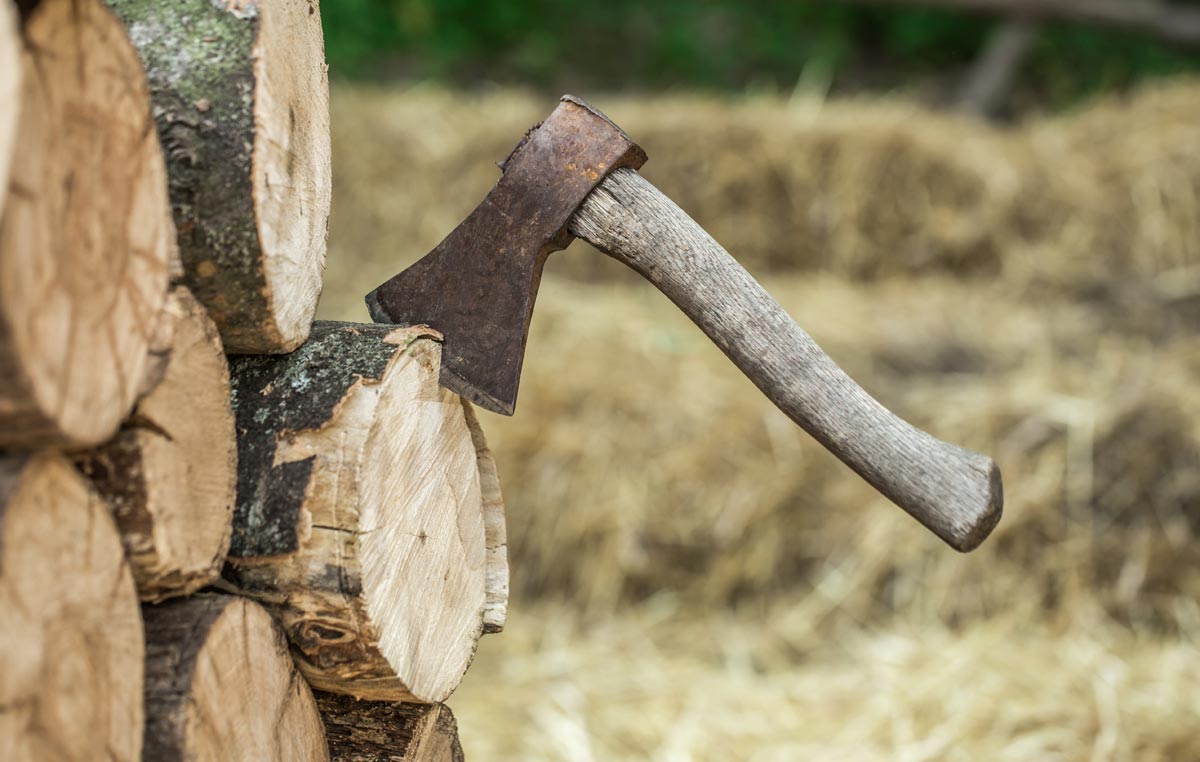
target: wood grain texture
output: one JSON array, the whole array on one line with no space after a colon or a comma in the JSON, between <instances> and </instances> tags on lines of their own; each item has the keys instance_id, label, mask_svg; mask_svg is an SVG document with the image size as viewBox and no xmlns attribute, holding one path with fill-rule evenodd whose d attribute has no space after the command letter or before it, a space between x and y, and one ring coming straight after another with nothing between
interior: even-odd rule
<instances>
[{"instance_id":1,"label":"wood grain texture","mask_svg":"<svg viewBox=\"0 0 1200 762\"><path fill-rule=\"evenodd\" d=\"M446 705L363 701L339 694L316 692L316 699L325 725L332 762L463 762L464 756L458 737L456 720Z\"/></svg>"},{"instance_id":2,"label":"wood grain texture","mask_svg":"<svg viewBox=\"0 0 1200 762\"><path fill-rule=\"evenodd\" d=\"M998 522L1003 508L999 469L990 458L939 440L898 418L856 384L717 242L671 201L633 170L615 170L585 201L570 223L571 232L639 272L681 308L782 411L886 496L957 550L969 551L982 542Z\"/></svg>"},{"instance_id":3,"label":"wood grain texture","mask_svg":"<svg viewBox=\"0 0 1200 762\"><path fill-rule=\"evenodd\" d=\"M64 457L46 453L22 458L0 458L0 761L25 762L52 760L59 762L135 762L141 758L143 716L143 633L136 592L115 525L104 504Z\"/></svg>"},{"instance_id":4,"label":"wood grain texture","mask_svg":"<svg viewBox=\"0 0 1200 762\"><path fill-rule=\"evenodd\" d=\"M307 343L289 356L236 356L232 361L239 446L239 479L233 545L224 578L232 590L259 599L282 624L301 670L315 688L378 700L441 701L457 686L469 664L483 629L488 554L477 456L460 399L438 385L440 346L427 328L317 322Z\"/></svg>"},{"instance_id":5,"label":"wood grain texture","mask_svg":"<svg viewBox=\"0 0 1200 762\"><path fill-rule=\"evenodd\" d=\"M316 0L270 0L223 2L208 0L106 0L126 23L149 74L158 132L168 160L171 196L185 273L185 283L212 314L229 352L283 352L292 350L308 336L322 284L331 193L328 88L319 6Z\"/></svg>"},{"instance_id":6,"label":"wood grain texture","mask_svg":"<svg viewBox=\"0 0 1200 762\"><path fill-rule=\"evenodd\" d=\"M509 569L507 551L506 513L500 486L498 469L473 405L464 398L463 403L466 421L475 448L479 473L485 529L485 539L487 556L486 577L486 599L484 611L484 633L489 634L502 632L506 623L509 592Z\"/></svg>"},{"instance_id":7,"label":"wood grain texture","mask_svg":"<svg viewBox=\"0 0 1200 762\"><path fill-rule=\"evenodd\" d=\"M119 20L97 0L43 0L25 14L20 50L20 95L4 101L0 125L17 115L17 133L3 162L10 161L0 224L0 380L0 447L87 447L111 437L135 401L146 364L148 343L167 295L169 262L176 256L163 159L153 127L147 83L138 58Z\"/></svg>"},{"instance_id":8,"label":"wood grain texture","mask_svg":"<svg viewBox=\"0 0 1200 762\"><path fill-rule=\"evenodd\" d=\"M230 543L236 479L236 444L228 367L216 327L185 287L175 287L165 312L171 324L166 332L170 338L156 385L139 402L116 436L100 447L76 454L76 462L111 508L119 526L141 599L148 602L191 593L217 580Z\"/></svg>"},{"instance_id":9,"label":"wood grain texture","mask_svg":"<svg viewBox=\"0 0 1200 762\"><path fill-rule=\"evenodd\" d=\"M321 720L311 691L292 663L283 633L262 607L245 599L222 595L202 594L144 608L146 643L145 699L147 715L143 759L159 762L222 762L226 760L251 760L267 762L326 762L329 757Z\"/></svg>"},{"instance_id":10,"label":"wood grain texture","mask_svg":"<svg viewBox=\"0 0 1200 762\"><path fill-rule=\"evenodd\" d=\"M5 106L0 112L0 217L3 213L4 201L8 190L9 175L20 112L22 71L21 56L21 45L16 8L11 1L0 3L0 100Z\"/></svg>"}]
</instances>

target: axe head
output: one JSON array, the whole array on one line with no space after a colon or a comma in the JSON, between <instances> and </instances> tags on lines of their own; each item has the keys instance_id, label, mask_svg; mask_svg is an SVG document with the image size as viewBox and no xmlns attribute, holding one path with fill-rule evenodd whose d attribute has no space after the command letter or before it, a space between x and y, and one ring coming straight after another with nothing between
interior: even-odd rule
<instances>
[{"instance_id":1,"label":"axe head","mask_svg":"<svg viewBox=\"0 0 1200 762\"><path fill-rule=\"evenodd\" d=\"M529 324L546 256L570 244L569 221L591 191L614 169L621 167L639 168L647 158L643 150L602 113L568 94L546 120L529 131L501 166L502 176L483 202L429 254L367 295L366 300L372 319L382 323L425 324L444 335L440 381L443 386L489 410L508 415L514 412Z\"/></svg>"}]
</instances>

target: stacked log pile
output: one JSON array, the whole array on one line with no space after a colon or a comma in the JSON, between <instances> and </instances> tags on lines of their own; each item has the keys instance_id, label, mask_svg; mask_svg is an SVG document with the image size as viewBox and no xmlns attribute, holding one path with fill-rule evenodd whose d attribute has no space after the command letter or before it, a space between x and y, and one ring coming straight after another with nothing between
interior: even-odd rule
<instances>
[{"instance_id":1,"label":"stacked log pile","mask_svg":"<svg viewBox=\"0 0 1200 762\"><path fill-rule=\"evenodd\" d=\"M508 585L503 506L494 464L471 406L437 385L441 337L428 328L313 322L321 285L330 194L328 87L317 0L238 2L130 0L0 0L0 294L0 760L93 759L461 760L455 721L443 702L462 679L482 634L503 629Z\"/></svg>"}]
</instances>

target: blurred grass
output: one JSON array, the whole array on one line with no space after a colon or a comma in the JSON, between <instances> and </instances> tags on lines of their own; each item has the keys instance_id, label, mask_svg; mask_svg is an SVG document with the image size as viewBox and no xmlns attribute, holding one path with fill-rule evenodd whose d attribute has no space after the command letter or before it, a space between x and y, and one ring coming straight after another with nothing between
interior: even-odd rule
<instances>
[{"instance_id":1,"label":"blurred grass","mask_svg":"<svg viewBox=\"0 0 1200 762\"><path fill-rule=\"evenodd\" d=\"M579 244L550 259L531 333L518 416L484 418L506 490L514 598L509 632L483 641L475 667L452 700L469 754L478 759L895 759L1180 760L1200 758L1200 393L1200 346L1194 337L1200 314L1200 86L1185 82L1099 103L1069 118L1037 121L1006 132L926 112L900 100L823 103L678 97L597 99L651 154L645 173L728 246L852 375L899 413L938 435L994 455L1006 476L1006 514L992 539L970 556L956 555L873 492L778 413L663 297ZM335 196L324 316L364 320L360 295L437 243L485 194L513 140L550 107L524 94L340 88L334 92Z\"/></svg>"}]
</instances>

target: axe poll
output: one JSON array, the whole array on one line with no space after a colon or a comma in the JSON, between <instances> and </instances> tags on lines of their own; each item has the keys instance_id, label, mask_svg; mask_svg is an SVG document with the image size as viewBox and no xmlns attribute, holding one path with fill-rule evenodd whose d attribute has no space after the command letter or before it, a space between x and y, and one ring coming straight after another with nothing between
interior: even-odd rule
<instances>
[{"instance_id":1,"label":"axe poll","mask_svg":"<svg viewBox=\"0 0 1200 762\"><path fill-rule=\"evenodd\" d=\"M644 151L605 115L577 98L564 96L554 113L528 132L504 162L500 179L482 203L428 255L366 296L372 318L379 322L428 325L444 334L441 384L490 411L511 415L514 411L529 324L546 256L580 237L643 275L688 315L775 405L874 487L958 551L971 551L989 534L1002 516L1001 472L991 458L938 439L898 418L855 383L730 255L694 221L636 171L647 160Z\"/></svg>"}]
</instances>

